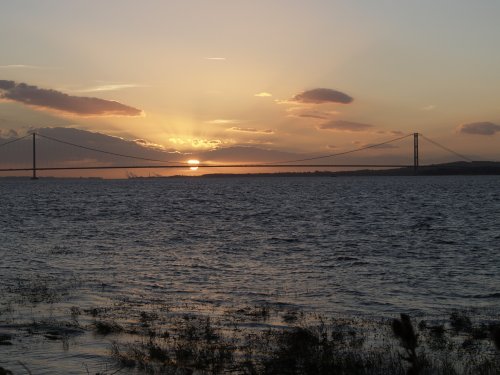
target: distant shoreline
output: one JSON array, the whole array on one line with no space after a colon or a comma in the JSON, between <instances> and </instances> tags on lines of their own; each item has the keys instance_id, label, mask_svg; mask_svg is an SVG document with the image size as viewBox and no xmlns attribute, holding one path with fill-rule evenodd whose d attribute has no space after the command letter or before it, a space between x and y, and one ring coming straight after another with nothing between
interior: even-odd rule
<instances>
[{"instance_id":1,"label":"distant shoreline","mask_svg":"<svg viewBox=\"0 0 500 375\"><path fill-rule=\"evenodd\" d=\"M217 173L205 174L198 176L192 176L180 175L170 176L132 177L135 178L207 178L254 177L328 177L351 176L415 176L413 175L430 176L463 175L500 175L500 162L486 161L476 161L472 162L458 162L432 165L419 167L416 174L413 167L395 168L379 170L371 169L367 169L351 171L325 171L303 172L286 172L264 173Z\"/></svg>"}]
</instances>

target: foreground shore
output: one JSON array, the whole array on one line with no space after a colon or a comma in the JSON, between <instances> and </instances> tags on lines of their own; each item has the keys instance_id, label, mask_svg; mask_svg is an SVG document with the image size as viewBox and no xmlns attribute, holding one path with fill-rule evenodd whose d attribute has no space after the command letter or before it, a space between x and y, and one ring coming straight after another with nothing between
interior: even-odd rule
<instances>
[{"instance_id":1,"label":"foreground shore","mask_svg":"<svg viewBox=\"0 0 500 375\"><path fill-rule=\"evenodd\" d=\"M185 309L174 308L158 301L155 305L141 306L135 303L125 303L103 306L84 307L72 306L58 314L50 313L50 304L42 306L45 302L32 300L9 305L9 310L4 308L0 316L0 374L23 373L50 373L56 369L61 373L132 374L413 374L500 374L500 321L496 315L488 318L464 311L451 311L448 317L441 319L412 318L407 315L378 319L338 316L327 317L309 312L269 305L218 308L185 306ZM40 318L26 313L31 309L31 313L45 311ZM81 355L91 346L93 355ZM82 360L70 362L79 354Z\"/></svg>"}]
</instances>

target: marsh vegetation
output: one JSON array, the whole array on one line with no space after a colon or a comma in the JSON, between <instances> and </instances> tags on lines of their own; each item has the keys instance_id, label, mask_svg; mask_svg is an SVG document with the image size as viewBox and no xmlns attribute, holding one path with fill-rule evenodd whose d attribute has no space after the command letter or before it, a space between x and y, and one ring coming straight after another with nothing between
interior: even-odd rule
<instances>
[{"instance_id":1,"label":"marsh vegetation","mask_svg":"<svg viewBox=\"0 0 500 375\"><path fill-rule=\"evenodd\" d=\"M101 356L106 358L106 365L92 371L97 374L125 373L174 374L245 374L252 375L295 374L299 375L330 374L500 374L500 321L497 316L486 320L467 311L452 311L449 316L439 320L415 319L405 314L392 319L382 320L334 316L328 317L279 305L265 304L261 305L217 308L202 306L173 307L158 300L156 304L142 304L137 301L124 301L104 306L70 306L64 309L64 316L32 317L30 322L19 318L12 319L17 309L53 306L58 289L52 285L37 285L31 288L20 282L20 298L1 310L0 347L29 346L30 339L57 344L49 349L68 354L80 344L81 338L90 337L101 344ZM90 372L87 363L80 365L83 373ZM0 374L11 374L6 366L0 368ZM30 368L20 361L17 368Z\"/></svg>"}]
</instances>

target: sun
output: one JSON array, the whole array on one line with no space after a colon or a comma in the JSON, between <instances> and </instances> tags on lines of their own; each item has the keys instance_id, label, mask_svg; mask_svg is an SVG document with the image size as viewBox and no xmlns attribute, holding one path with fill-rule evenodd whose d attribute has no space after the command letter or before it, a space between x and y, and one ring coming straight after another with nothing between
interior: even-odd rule
<instances>
[{"instance_id":1,"label":"sun","mask_svg":"<svg viewBox=\"0 0 500 375\"><path fill-rule=\"evenodd\" d=\"M190 170L194 171L198 170L198 166L200 163L200 161L195 159L191 159L186 162L190 165L191 165Z\"/></svg>"}]
</instances>

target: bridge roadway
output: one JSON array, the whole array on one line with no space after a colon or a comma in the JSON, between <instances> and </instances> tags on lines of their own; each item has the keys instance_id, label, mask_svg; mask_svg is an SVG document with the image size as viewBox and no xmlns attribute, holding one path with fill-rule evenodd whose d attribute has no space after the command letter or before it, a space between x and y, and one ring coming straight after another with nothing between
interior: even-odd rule
<instances>
[{"instance_id":1,"label":"bridge roadway","mask_svg":"<svg viewBox=\"0 0 500 375\"><path fill-rule=\"evenodd\" d=\"M384 165L372 164L288 164L230 164L204 164L192 165L185 164L181 165L137 165L115 166L93 166L71 167L36 167L35 171L47 171L70 170L100 170L123 169L174 169L197 168L413 168L413 165L389 164ZM33 171L34 168L2 168L0 172Z\"/></svg>"}]
</instances>

